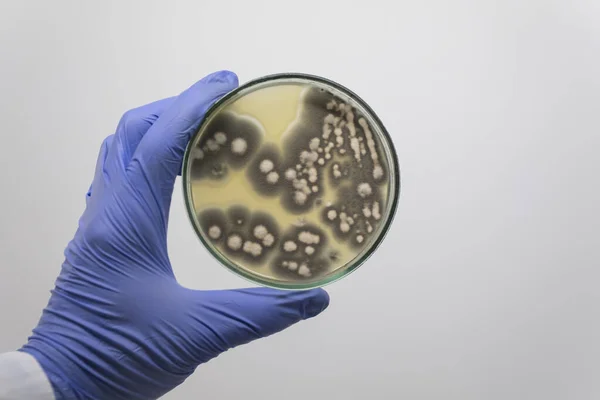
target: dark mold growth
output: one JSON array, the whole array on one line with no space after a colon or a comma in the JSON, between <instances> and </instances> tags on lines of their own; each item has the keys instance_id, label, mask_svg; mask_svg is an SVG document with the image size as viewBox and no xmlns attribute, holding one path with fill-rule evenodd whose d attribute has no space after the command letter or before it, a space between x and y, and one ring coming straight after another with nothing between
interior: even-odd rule
<instances>
[{"instance_id":1,"label":"dark mold growth","mask_svg":"<svg viewBox=\"0 0 600 400\"><path fill-rule=\"evenodd\" d=\"M240 205L238 206L231 206L227 211L227 217L230 223L230 226L235 227L239 229L249 221L250 216L250 212L248 208Z\"/></svg>"},{"instance_id":2,"label":"dark mold growth","mask_svg":"<svg viewBox=\"0 0 600 400\"><path fill-rule=\"evenodd\" d=\"M282 197L281 202L285 209L293 213L298 214L308 211L315 205L315 199L321 196L323 190L322 183L325 164L322 133L324 117L329 113L326 108L326 104L334 98L331 94L323 90L313 88L308 91L304 98L301 113L297 121L286 134L283 146L285 150L285 157L282 164L282 171L286 189ZM286 171L295 171L295 178L291 179ZM323 163L318 163L321 158Z\"/></svg>"},{"instance_id":3,"label":"dark mold growth","mask_svg":"<svg viewBox=\"0 0 600 400\"><path fill-rule=\"evenodd\" d=\"M248 208L239 205L230 207L224 216L228 221L231 228L228 233L227 238L221 241L224 252L239 261L252 265L259 265L264 262L268 254L276 248L279 234L279 228L275 219L268 214L260 212L251 213Z\"/></svg>"},{"instance_id":4,"label":"dark mold growth","mask_svg":"<svg viewBox=\"0 0 600 400\"><path fill-rule=\"evenodd\" d=\"M307 224L300 227L293 227L286 230L282 235L279 244L280 251L284 254L294 254L301 255L304 257L313 259L319 256L327 246L327 239L323 230L312 224ZM296 246L296 250L290 251L285 247L287 242L293 242ZM306 248L310 246L315 251L309 255L306 251Z\"/></svg>"},{"instance_id":5,"label":"dark mold growth","mask_svg":"<svg viewBox=\"0 0 600 400\"><path fill-rule=\"evenodd\" d=\"M374 191L366 198L361 197L352 186L347 185L339 188L337 202L327 207L323 207L320 213L320 220L327 225L338 239L346 241L351 244L353 248L358 249L365 246L378 225L382 215L384 204L382 198L380 189L376 187ZM378 214L373 214L374 203L378 204ZM363 239L356 239L359 234ZM365 208L367 211L365 216Z\"/></svg>"},{"instance_id":6,"label":"dark mold growth","mask_svg":"<svg viewBox=\"0 0 600 400\"><path fill-rule=\"evenodd\" d=\"M257 226L261 225L265 227L269 233L274 235L279 236L279 227L277 221L270 215L266 213L260 212L256 212L252 214L250 225L252 230Z\"/></svg>"},{"instance_id":7,"label":"dark mold growth","mask_svg":"<svg viewBox=\"0 0 600 400\"><path fill-rule=\"evenodd\" d=\"M263 135L261 127L247 118L241 117L231 112L224 111L216 115L205 129L205 133L191 153L193 160L191 166L191 175L194 180L203 178L216 180L221 179L227 175L228 168L239 169L248 163L261 144Z\"/></svg>"},{"instance_id":8,"label":"dark mold growth","mask_svg":"<svg viewBox=\"0 0 600 400\"><path fill-rule=\"evenodd\" d=\"M198 219L200 226L202 230L212 243L221 243L229 227L226 216L222 210L213 208L205 210L198 215ZM214 229L210 229L217 226L220 231L218 235L215 234L216 230Z\"/></svg>"},{"instance_id":9,"label":"dark mold growth","mask_svg":"<svg viewBox=\"0 0 600 400\"><path fill-rule=\"evenodd\" d=\"M331 263L327 258L310 259L300 256L291 256L284 254L280 254L272 260L270 267L274 275L290 281L297 280L309 280L318 278L326 272L330 267Z\"/></svg>"},{"instance_id":10,"label":"dark mold growth","mask_svg":"<svg viewBox=\"0 0 600 400\"><path fill-rule=\"evenodd\" d=\"M271 216L265 213L260 212L256 212L252 215L249 227L249 237L252 237L252 240L259 242L263 248L264 251L268 252L272 251L278 246L279 238L279 227L275 219Z\"/></svg>"},{"instance_id":11,"label":"dark mold growth","mask_svg":"<svg viewBox=\"0 0 600 400\"><path fill-rule=\"evenodd\" d=\"M284 180L281 169L281 158L280 151L272 144L267 144L262 146L252 161L248 166L246 173L248 179L251 183L256 191L261 194L267 196L274 196L278 194Z\"/></svg>"}]
</instances>

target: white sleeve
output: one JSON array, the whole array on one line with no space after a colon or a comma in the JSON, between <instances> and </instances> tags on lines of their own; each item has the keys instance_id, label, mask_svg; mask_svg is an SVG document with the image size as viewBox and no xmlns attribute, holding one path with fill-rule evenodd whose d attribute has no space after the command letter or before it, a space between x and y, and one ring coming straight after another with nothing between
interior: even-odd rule
<instances>
[{"instance_id":1,"label":"white sleeve","mask_svg":"<svg viewBox=\"0 0 600 400\"><path fill-rule=\"evenodd\" d=\"M10 352L8 353L0 354L0 400L55 400L52 388L44 372L36 359L27 353L19 352Z\"/></svg>"}]
</instances>

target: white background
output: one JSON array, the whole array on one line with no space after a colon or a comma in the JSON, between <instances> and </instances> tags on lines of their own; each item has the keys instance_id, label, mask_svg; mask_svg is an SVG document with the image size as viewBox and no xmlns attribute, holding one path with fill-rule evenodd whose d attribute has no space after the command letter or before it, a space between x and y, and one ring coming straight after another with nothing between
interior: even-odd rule
<instances>
[{"instance_id":1,"label":"white background","mask_svg":"<svg viewBox=\"0 0 600 400\"><path fill-rule=\"evenodd\" d=\"M597 400L600 396L600 217L597 209L600 202L600 1L494 0L333 1L161 1L0 0L0 297L0 352L20 348L36 323L63 260L62 251L74 233L92 176L99 147L126 110L179 92L213 70L230 69L238 73L241 83L268 73L294 71L323 75L342 83L361 95L377 112L392 135L399 153L403 182L397 218L381 249L357 273L329 287L331 306L321 317L297 325L278 335L238 348L199 368L190 379L165 399L334 399ZM183 285L199 288L241 287L248 284L219 266L201 246L187 220L179 183L174 198L168 244L176 273Z\"/></svg>"}]
</instances>

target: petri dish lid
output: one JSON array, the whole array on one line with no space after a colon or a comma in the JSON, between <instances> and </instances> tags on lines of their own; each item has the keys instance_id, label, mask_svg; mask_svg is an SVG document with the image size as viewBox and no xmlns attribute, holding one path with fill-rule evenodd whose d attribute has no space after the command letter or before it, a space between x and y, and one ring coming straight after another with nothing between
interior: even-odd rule
<instances>
[{"instance_id":1,"label":"petri dish lid","mask_svg":"<svg viewBox=\"0 0 600 400\"><path fill-rule=\"evenodd\" d=\"M371 108L357 95L338 83L318 76L294 73L265 76L242 85L219 100L210 108L186 149L182 171L184 196L190 221L204 246L221 264L240 276L260 285L283 289L307 289L323 286L346 276L363 264L382 242L394 218L400 191L400 174L396 152L388 132Z\"/></svg>"}]
</instances>

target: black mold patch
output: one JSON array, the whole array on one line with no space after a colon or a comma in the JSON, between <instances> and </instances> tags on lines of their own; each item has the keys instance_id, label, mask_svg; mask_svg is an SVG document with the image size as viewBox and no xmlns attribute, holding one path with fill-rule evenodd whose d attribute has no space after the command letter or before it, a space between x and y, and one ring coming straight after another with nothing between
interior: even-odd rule
<instances>
[{"instance_id":1,"label":"black mold patch","mask_svg":"<svg viewBox=\"0 0 600 400\"><path fill-rule=\"evenodd\" d=\"M197 145L197 148L202 150L204 154L204 158L193 160L190 169L192 179L209 179L216 180L223 179L227 174L228 168L238 169L247 164L261 144L263 136L262 129L258 124L246 118L238 116L234 113L224 111L215 116L206 128L205 133ZM246 144L246 149L243 155L234 154L232 151L232 142L238 138L244 140ZM224 133L226 137L225 143L219 144L216 150L209 148L217 145L215 135L220 132Z\"/></svg>"},{"instance_id":2,"label":"black mold patch","mask_svg":"<svg viewBox=\"0 0 600 400\"><path fill-rule=\"evenodd\" d=\"M234 227L234 229L241 229L244 225L248 223L250 216L250 212L248 208L240 205L236 206L231 206L227 211L227 218L229 222L231 227Z\"/></svg>"},{"instance_id":3,"label":"black mold patch","mask_svg":"<svg viewBox=\"0 0 600 400\"><path fill-rule=\"evenodd\" d=\"M222 248L226 254L235 258L243 253L243 244L245 241L245 233L240 229L231 229L223 239ZM241 238L240 248L236 250L229 247L228 242L229 238L236 235Z\"/></svg>"},{"instance_id":4,"label":"black mold patch","mask_svg":"<svg viewBox=\"0 0 600 400\"><path fill-rule=\"evenodd\" d=\"M244 265L259 265L263 263L268 253L265 248L261 245L263 248L261 254L257 256L251 254L244 251L244 243L249 240L256 243L256 239L250 237L242 230L232 230L228 235L223 241L222 246L223 252L227 255L232 259ZM227 239L233 235L238 235L242 240L241 245L239 249L235 250L229 247L227 243Z\"/></svg>"},{"instance_id":5,"label":"black mold patch","mask_svg":"<svg viewBox=\"0 0 600 400\"><path fill-rule=\"evenodd\" d=\"M335 205L330 205L332 206L322 207L320 215L321 219L324 223L328 225L332 225L336 223L336 221L339 221L339 210L337 206ZM328 217L328 213L332 210L336 212L336 217L332 220L331 221Z\"/></svg>"},{"instance_id":6,"label":"black mold patch","mask_svg":"<svg viewBox=\"0 0 600 400\"><path fill-rule=\"evenodd\" d=\"M255 227L259 225L263 225L267 229L269 233L273 235L276 239L272 247L276 247L277 242L279 235L279 227L277 221L270 215L265 213L259 212L255 212L252 216L250 222L249 230L254 238L253 232Z\"/></svg>"},{"instance_id":7,"label":"black mold patch","mask_svg":"<svg viewBox=\"0 0 600 400\"><path fill-rule=\"evenodd\" d=\"M298 179L304 178L308 180L308 175L301 171L308 167L305 163L298 172L297 164L302 164L300 156L303 151L311 152L310 143L312 139L318 138L323 146L322 129L325 116L330 113L326 108L326 104L334 98L332 94L316 88L311 88L303 98L302 110L297 122L286 135L283 145L285 152L281 170L283 173L290 168L295 170L302 175ZM305 193L306 201L302 204L296 201L294 196L297 189L293 187L292 181L285 180L285 191L281 199L281 203L285 209L295 214L304 213L313 207L322 190L322 177L325 172L324 166L319 165L315 160L312 166L318 170L317 182L308 182L309 189L315 186L319 188L318 192ZM319 158L323 157L325 153L318 153Z\"/></svg>"},{"instance_id":8,"label":"black mold patch","mask_svg":"<svg viewBox=\"0 0 600 400\"><path fill-rule=\"evenodd\" d=\"M331 262L327 258L311 259L297 255L298 256L292 256L285 254L281 254L274 258L270 265L273 275L289 281L307 281L318 278L326 272L330 268ZM299 274L298 271L302 263L306 263L311 272L310 276L306 277ZM284 262L296 262L298 267L294 270L291 270L284 266L283 265Z\"/></svg>"},{"instance_id":9,"label":"black mold patch","mask_svg":"<svg viewBox=\"0 0 600 400\"><path fill-rule=\"evenodd\" d=\"M229 228L226 236L221 241L223 251L234 260L243 264L257 266L264 262L268 255L276 248L279 235L279 227L276 221L273 217L266 213L259 212L251 213L248 208L240 205L228 207L226 213L222 213L222 217ZM263 225L274 238L273 244L269 246L265 246L263 242L254 236L253 231L257 225ZM260 255L256 256L244 251L244 243L248 241L259 244L262 250ZM231 249L227 243L227 239L234 234L239 236L242 240L240 249L236 250Z\"/></svg>"},{"instance_id":10,"label":"black mold patch","mask_svg":"<svg viewBox=\"0 0 600 400\"><path fill-rule=\"evenodd\" d=\"M248 166L246 175L256 191L263 195L270 196L274 196L278 194L284 180L285 180L281 167L281 155L277 147L271 144L268 144L261 147L252 161ZM260 165L264 160L270 160L274 166L271 171L273 171L278 174L278 179L275 184L267 182L267 177L268 173L263 173L260 169Z\"/></svg>"},{"instance_id":11,"label":"black mold patch","mask_svg":"<svg viewBox=\"0 0 600 400\"><path fill-rule=\"evenodd\" d=\"M280 239L280 247L282 255L300 255L304 258L309 259L316 259L323 251L327 246L327 239L323 230L312 224L307 224L300 227L294 227L287 229ZM299 240L299 234L303 232L308 232L314 235L318 235L320 240L318 244L311 244L307 245ZM283 244L287 241L291 241L295 242L298 248L293 252L286 252L283 248ZM307 246L313 247L315 251L312 255L307 255L305 251Z\"/></svg>"},{"instance_id":12,"label":"black mold patch","mask_svg":"<svg viewBox=\"0 0 600 400\"><path fill-rule=\"evenodd\" d=\"M351 216L354 214L362 214L362 210L365 200L358 195L355 185L351 186L347 185L339 188L338 193L338 202L344 205L346 214Z\"/></svg>"},{"instance_id":13,"label":"black mold patch","mask_svg":"<svg viewBox=\"0 0 600 400\"><path fill-rule=\"evenodd\" d=\"M316 196L309 194L308 193L307 198L304 204L298 204L294 199L295 193L294 195L295 190L291 189L284 192L281 197L281 203L284 208L289 212L293 214L299 215L304 213L311 209L314 205L315 199L316 201Z\"/></svg>"},{"instance_id":14,"label":"black mold patch","mask_svg":"<svg viewBox=\"0 0 600 400\"><path fill-rule=\"evenodd\" d=\"M198 214L198 219L199 223L202 230L210 241L214 243L221 243L227 232L229 225L226 217L222 210L218 209L207 209ZM210 227L216 225L221 229L221 234L219 238L215 240L208 236L208 231Z\"/></svg>"}]
</instances>

